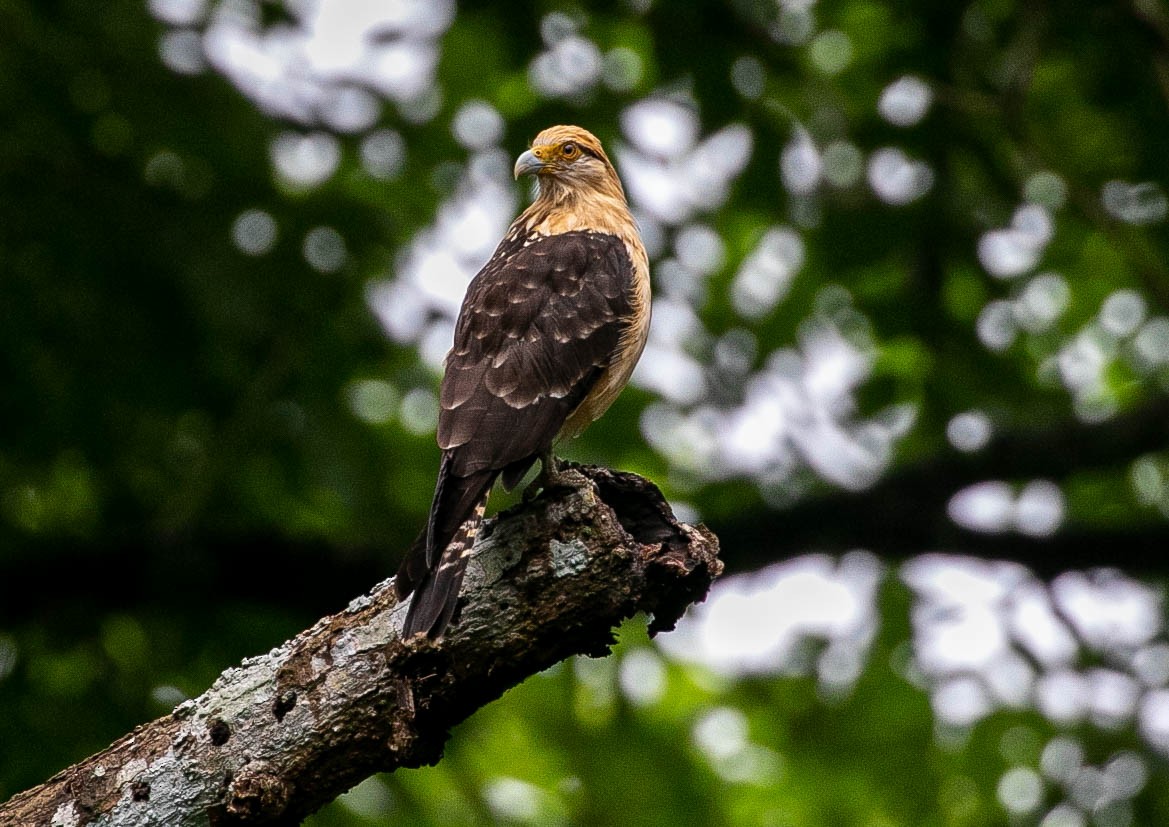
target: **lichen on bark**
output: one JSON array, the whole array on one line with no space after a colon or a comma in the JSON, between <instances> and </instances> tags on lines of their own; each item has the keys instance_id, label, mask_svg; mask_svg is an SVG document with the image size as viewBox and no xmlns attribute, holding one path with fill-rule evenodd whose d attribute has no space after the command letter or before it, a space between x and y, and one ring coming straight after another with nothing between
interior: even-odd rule
<instances>
[{"instance_id":1,"label":"lichen on bark","mask_svg":"<svg viewBox=\"0 0 1169 827\"><path fill-rule=\"evenodd\" d=\"M613 645L613 627L639 611L652 615L651 633L671 628L687 606L703 597L720 568L717 539L706 529L677 523L657 488L640 477L600 468L578 467L580 487L552 491L486 522L469 567L455 624L439 642L398 637L406 607L396 603L390 579L270 652L225 670L206 692L1 806L0 827L182 827L198 825L294 824L371 773L437 762L452 727L523 679L573 654L602 655Z\"/></svg>"}]
</instances>

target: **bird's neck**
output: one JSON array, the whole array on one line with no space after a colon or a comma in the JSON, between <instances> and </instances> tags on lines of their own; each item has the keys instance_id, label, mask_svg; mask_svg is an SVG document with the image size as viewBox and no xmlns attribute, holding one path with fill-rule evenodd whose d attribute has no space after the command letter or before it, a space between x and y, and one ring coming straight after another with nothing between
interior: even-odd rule
<instances>
[{"instance_id":1,"label":"bird's neck","mask_svg":"<svg viewBox=\"0 0 1169 827\"><path fill-rule=\"evenodd\" d=\"M517 224L522 225L526 234L552 235L577 230L589 230L608 233L624 237L635 231L635 224L619 184L600 188L567 187L553 178L540 182L540 192L537 198L517 220Z\"/></svg>"}]
</instances>

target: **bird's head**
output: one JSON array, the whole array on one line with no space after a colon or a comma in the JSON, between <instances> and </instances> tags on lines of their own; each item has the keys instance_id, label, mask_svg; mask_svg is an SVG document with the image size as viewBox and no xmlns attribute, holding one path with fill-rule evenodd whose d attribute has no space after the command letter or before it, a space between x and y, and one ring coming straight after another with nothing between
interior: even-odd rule
<instances>
[{"instance_id":1,"label":"bird's head","mask_svg":"<svg viewBox=\"0 0 1169 827\"><path fill-rule=\"evenodd\" d=\"M581 127L560 125L547 128L537 135L530 148L519 156L513 170L517 179L522 175L535 174L540 184L541 193L547 193L551 190L610 190L614 187L620 192L620 184L613 166L606 155L599 140L591 133Z\"/></svg>"}]
</instances>

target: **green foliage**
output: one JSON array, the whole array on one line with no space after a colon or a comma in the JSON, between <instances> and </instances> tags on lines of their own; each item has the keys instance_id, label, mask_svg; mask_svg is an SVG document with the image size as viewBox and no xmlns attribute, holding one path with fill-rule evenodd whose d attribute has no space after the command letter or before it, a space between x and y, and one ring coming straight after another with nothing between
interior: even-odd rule
<instances>
[{"instance_id":1,"label":"green foliage","mask_svg":"<svg viewBox=\"0 0 1169 827\"><path fill-rule=\"evenodd\" d=\"M948 723L944 693L963 677L925 669L923 595L896 579L899 562L942 549L1020 561L1052 577L1068 566L1115 565L1163 582L1169 476L1164 424L1169 386L1168 15L1158 4L893 3L870 0L702 3L400 3L407 14L367 41L405 47L396 66L425 65L417 90L282 59L279 38L308 27L313 3L0 1L0 563L0 799L29 786L205 688L224 667L271 647L386 576L425 518L439 455L432 435L443 304L440 267L411 283L418 252L470 195L500 188L496 213L522 201L496 166L551 122L581 122L614 153L654 249L661 376L639 380L565 455L646 474L723 536L727 565L740 573L810 551L876 550L888 563L873 614L857 633L864 662L846 680L830 681L834 633L806 629L763 670L723 670L646 640L641 622L629 623L612 658L564 664L522 685L460 727L438 767L372 779L310 820L313 825L522 823L839 825L1154 824L1169 821L1163 738L1148 721L1164 690L1159 591L1148 592L1158 621L1152 634L1094 640L1052 586L1017 578L994 611L1002 626L1027 587L1042 591L1074 654L1045 661L1012 630L1003 649L1032 670L1024 697L995 700L963 724ZM1044 714L1042 680L1069 673L1087 682L1130 678L1133 697L1121 713ZM945 507L968 484L1006 482L1017 522L989 535L953 522ZM1059 506L1054 525L1025 522L1022 496L1052 482ZM678 189L663 207L634 177L656 172ZM412 334L387 333L382 315L396 305L419 324ZM635 126L644 101L666 107L652 128ZM950 431L965 421L988 431L965 447ZM696 130L659 158L652 149L689 124ZM754 440L745 454L726 447L739 426ZM755 264L768 278L754 295L742 285ZM376 291L405 283L415 292L386 301ZM1078 753L1062 776L1058 756Z\"/></svg>"}]
</instances>

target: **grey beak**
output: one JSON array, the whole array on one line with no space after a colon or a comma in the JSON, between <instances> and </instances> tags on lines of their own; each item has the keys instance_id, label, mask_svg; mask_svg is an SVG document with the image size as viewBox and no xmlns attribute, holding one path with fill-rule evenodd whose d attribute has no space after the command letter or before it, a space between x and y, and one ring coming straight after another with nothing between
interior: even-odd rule
<instances>
[{"instance_id":1,"label":"grey beak","mask_svg":"<svg viewBox=\"0 0 1169 827\"><path fill-rule=\"evenodd\" d=\"M517 180L521 175L537 173L544 167L544 163L536 156L532 150L527 150L518 157L514 169L514 175Z\"/></svg>"}]
</instances>

